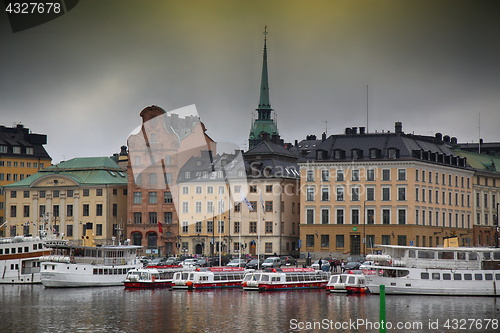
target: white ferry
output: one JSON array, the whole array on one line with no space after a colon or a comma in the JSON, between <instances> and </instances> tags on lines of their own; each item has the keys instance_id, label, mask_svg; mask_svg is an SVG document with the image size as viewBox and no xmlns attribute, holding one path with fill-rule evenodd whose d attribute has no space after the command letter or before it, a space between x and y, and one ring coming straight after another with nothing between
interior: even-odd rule
<instances>
[{"instance_id":1,"label":"white ferry","mask_svg":"<svg viewBox=\"0 0 500 333\"><path fill-rule=\"evenodd\" d=\"M324 289L326 286L331 273L309 268L277 268L275 269L269 269L266 271L257 271L249 272L246 274L242 284L244 290L251 290L268 291L294 289Z\"/></svg>"},{"instance_id":2,"label":"white ferry","mask_svg":"<svg viewBox=\"0 0 500 333\"><path fill-rule=\"evenodd\" d=\"M330 278L326 287L327 291L334 293L349 293L364 294L369 292L369 291L366 285L365 276L362 274L333 274Z\"/></svg>"},{"instance_id":3,"label":"white ferry","mask_svg":"<svg viewBox=\"0 0 500 333\"><path fill-rule=\"evenodd\" d=\"M439 248L404 246L386 245L379 245L383 250L383 258L387 266L378 263L379 255L366 260L373 260L377 263L371 267L371 274L366 274L365 278L370 292L376 294L380 293L379 285L385 285L385 294L414 294L449 295L500 296L500 249L490 248L458 247L447 247Z\"/></svg>"},{"instance_id":4,"label":"white ferry","mask_svg":"<svg viewBox=\"0 0 500 333\"><path fill-rule=\"evenodd\" d=\"M46 287L81 287L104 286L115 286L122 285L128 271L143 267L137 256L137 250L143 246L126 245L88 246L88 243L93 244L92 236L88 241L84 241L84 246L79 246L73 245L47 244L51 249L51 255L40 258L41 262L40 278L42 284Z\"/></svg>"},{"instance_id":5,"label":"white ferry","mask_svg":"<svg viewBox=\"0 0 500 333\"><path fill-rule=\"evenodd\" d=\"M188 271L178 272L174 274L172 285L172 289L201 289L224 288L240 288L246 271L242 268L224 267L211 267L209 268L197 268L193 271Z\"/></svg>"},{"instance_id":6,"label":"white ferry","mask_svg":"<svg viewBox=\"0 0 500 333\"><path fill-rule=\"evenodd\" d=\"M170 288L172 284L173 277L175 273L183 270L183 266L179 265L162 265L160 266L147 266L146 268L142 268L131 270L128 272L124 281L125 288Z\"/></svg>"},{"instance_id":7,"label":"white ferry","mask_svg":"<svg viewBox=\"0 0 500 333\"><path fill-rule=\"evenodd\" d=\"M40 231L41 236L31 237L33 236L24 236L6 237L0 238L0 284L24 284L41 283L40 276L40 264L39 257L50 254L50 250L45 246L48 242L52 243L65 244L66 241L58 239L55 236L51 237L45 237L46 231Z\"/></svg>"}]
</instances>

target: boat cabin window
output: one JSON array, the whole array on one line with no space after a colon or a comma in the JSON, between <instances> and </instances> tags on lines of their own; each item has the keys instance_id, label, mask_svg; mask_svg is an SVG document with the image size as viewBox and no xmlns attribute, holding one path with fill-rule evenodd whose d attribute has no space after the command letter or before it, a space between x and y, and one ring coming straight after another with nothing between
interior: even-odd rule
<instances>
[{"instance_id":1,"label":"boat cabin window","mask_svg":"<svg viewBox=\"0 0 500 333\"><path fill-rule=\"evenodd\" d=\"M255 278L252 280L256 281L259 281L261 277L261 274L255 274L253 277Z\"/></svg>"},{"instance_id":2,"label":"boat cabin window","mask_svg":"<svg viewBox=\"0 0 500 333\"><path fill-rule=\"evenodd\" d=\"M500 251L496 251L494 252L493 253L493 260L500 260Z\"/></svg>"},{"instance_id":3,"label":"boat cabin window","mask_svg":"<svg viewBox=\"0 0 500 333\"><path fill-rule=\"evenodd\" d=\"M434 253L434 251L419 250L418 253L418 258L423 259L433 259L435 258Z\"/></svg>"},{"instance_id":4,"label":"boat cabin window","mask_svg":"<svg viewBox=\"0 0 500 333\"><path fill-rule=\"evenodd\" d=\"M482 279L482 274L478 273L476 273L475 276L475 280L482 280L483 278Z\"/></svg>"},{"instance_id":5,"label":"boat cabin window","mask_svg":"<svg viewBox=\"0 0 500 333\"><path fill-rule=\"evenodd\" d=\"M292 281L298 281L298 276L297 275L293 275L292 277Z\"/></svg>"},{"instance_id":6,"label":"boat cabin window","mask_svg":"<svg viewBox=\"0 0 500 333\"><path fill-rule=\"evenodd\" d=\"M272 277L272 281L274 282L278 282L282 280L281 279L278 275L277 277Z\"/></svg>"},{"instance_id":7,"label":"boat cabin window","mask_svg":"<svg viewBox=\"0 0 500 333\"><path fill-rule=\"evenodd\" d=\"M451 260L455 259L454 258L454 252L452 251L438 251L438 259Z\"/></svg>"},{"instance_id":8,"label":"boat cabin window","mask_svg":"<svg viewBox=\"0 0 500 333\"><path fill-rule=\"evenodd\" d=\"M355 284L355 277L354 276L350 276L348 280L348 283L351 284Z\"/></svg>"},{"instance_id":9,"label":"boat cabin window","mask_svg":"<svg viewBox=\"0 0 500 333\"><path fill-rule=\"evenodd\" d=\"M496 273L495 276L495 280L500 281L500 273Z\"/></svg>"},{"instance_id":10,"label":"boat cabin window","mask_svg":"<svg viewBox=\"0 0 500 333\"><path fill-rule=\"evenodd\" d=\"M421 272L421 279L429 279L429 273L425 272Z\"/></svg>"},{"instance_id":11,"label":"boat cabin window","mask_svg":"<svg viewBox=\"0 0 500 333\"><path fill-rule=\"evenodd\" d=\"M261 278L261 281L265 281L265 282L269 281L269 275L263 274Z\"/></svg>"},{"instance_id":12,"label":"boat cabin window","mask_svg":"<svg viewBox=\"0 0 500 333\"><path fill-rule=\"evenodd\" d=\"M489 281L493 280L493 274L489 273L485 273L485 280L489 280Z\"/></svg>"},{"instance_id":13,"label":"boat cabin window","mask_svg":"<svg viewBox=\"0 0 500 333\"><path fill-rule=\"evenodd\" d=\"M286 281L289 282L293 281L292 280L292 276L291 275L287 275L286 277Z\"/></svg>"},{"instance_id":14,"label":"boat cabin window","mask_svg":"<svg viewBox=\"0 0 500 333\"><path fill-rule=\"evenodd\" d=\"M337 283L338 277L338 275L333 275L332 277L331 275L330 282L331 283Z\"/></svg>"},{"instance_id":15,"label":"boat cabin window","mask_svg":"<svg viewBox=\"0 0 500 333\"><path fill-rule=\"evenodd\" d=\"M299 275L298 277L299 281L304 281L304 276L303 275Z\"/></svg>"},{"instance_id":16,"label":"boat cabin window","mask_svg":"<svg viewBox=\"0 0 500 333\"><path fill-rule=\"evenodd\" d=\"M464 252L457 252L457 260L466 260L466 253Z\"/></svg>"},{"instance_id":17,"label":"boat cabin window","mask_svg":"<svg viewBox=\"0 0 500 333\"><path fill-rule=\"evenodd\" d=\"M432 279L435 280L440 280L440 273L432 273Z\"/></svg>"},{"instance_id":18,"label":"boat cabin window","mask_svg":"<svg viewBox=\"0 0 500 333\"><path fill-rule=\"evenodd\" d=\"M189 275L189 273L185 272L187 273L182 273L182 275L181 279L183 280L187 280Z\"/></svg>"},{"instance_id":19,"label":"boat cabin window","mask_svg":"<svg viewBox=\"0 0 500 333\"><path fill-rule=\"evenodd\" d=\"M464 275L464 280L472 280L472 274L467 274L469 273L465 274Z\"/></svg>"},{"instance_id":20,"label":"boat cabin window","mask_svg":"<svg viewBox=\"0 0 500 333\"><path fill-rule=\"evenodd\" d=\"M220 275L220 279L221 281L225 281L228 280L228 276L226 275Z\"/></svg>"},{"instance_id":21,"label":"boat cabin window","mask_svg":"<svg viewBox=\"0 0 500 333\"><path fill-rule=\"evenodd\" d=\"M408 257L410 258L414 258L416 257L415 252L415 250L409 250L408 253Z\"/></svg>"},{"instance_id":22,"label":"boat cabin window","mask_svg":"<svg viewBox=\"0 0 500 333\"><path fill-rule=\"evenodd\" d=\"M409 275L409 271L407 270L398 270L396 271L397 273L397 277L403 277Z\"/></svg>"},{"instance_id":23,"label":"boat cabin window","mask_svg":"<svg viewBox=\"0 0 500 333\"><path fill-rule=\"evenodd\" d=\"M491 253L489 252L483 252L483 260L491 260Z\"/></svg>"},{"instance_id":24,"label":"boat cabin window","mask_svg":"<svg viewBox=\"0 0 500 333\"><path fill-rule=\"evenodd\" d=\"M250 281L253 277L254 276L249 274L244 277L244 281Z\"/></svg>"},{"instance_id":25,"label":"boat cabin window","mask_svg":"<svg viewBox=\"0 0 500 333\"><path fill-rule=\"evenodd\" d=\"M340 278L340 283L346 283L347 281L347 276L345 275L341 275Z\"/></svg>"},{"instance_id":26,"label":"boat cabin window","mask_svg":"<svg viewBox=\"0 0 500 333\"><path fill-rule=\"evenodd\" d=\"M454 280L461 280L462 278L461 274L459 273L455 273L453 274Z\"/></svg>"},{"instance_id":27,"label":"boat cabin window","mask_svg":"<svg viewBox=\"0 0 500 333\"><path fill-rule=\"evenodd\" d=\"M449 273L443 273L443 280L451 280L451 274Z\"/></svg>"},{"instance_id":28,"label":"boat cabin window","mask_svg":"<svg viewBox=\"0 0 500 333\"><path fill-rule=\"evenodd\" d=\"M477 253L473 252L469 253L469 261L473 261L478 260L478 258Z\"/></svg>"}]
</instances>

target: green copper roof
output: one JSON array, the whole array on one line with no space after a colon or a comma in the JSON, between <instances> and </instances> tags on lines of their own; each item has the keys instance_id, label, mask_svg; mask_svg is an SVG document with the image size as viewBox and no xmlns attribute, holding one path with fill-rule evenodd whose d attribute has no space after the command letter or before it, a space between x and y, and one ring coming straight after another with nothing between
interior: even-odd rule
<instances>
[{"instance_id":1,"label":"green copper roof","mask_svg":"<svg viewBox=\"0 0 500 333\"><path fill-rule=\"evenodd\" d=\"M500 174L500 158L488 155L456 149L452 151L459 156L467 158L467 164L473 168L480 171L499 172Z\"/></svg>"},{"instance_id":2,"label":"green copper roof","mask_svg":"<svg viewBox=\"0 0 500 333\"><path fill-rule=\"evenodd\" d=\"M127 185L127 175L110 157L89 157L87 158L75 158L44 169L18 182L7 185L4 187L30 187L38 180L43 177L57 174L69 177L81 185Z\"/></svg>"}]
</instances>

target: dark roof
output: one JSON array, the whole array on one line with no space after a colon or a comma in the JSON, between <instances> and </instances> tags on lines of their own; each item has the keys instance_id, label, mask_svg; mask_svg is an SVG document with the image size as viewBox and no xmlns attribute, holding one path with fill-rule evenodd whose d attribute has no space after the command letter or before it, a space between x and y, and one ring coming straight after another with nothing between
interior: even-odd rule
<instances>
[{"instance_id":1,"label":"dark roof","mask_svg":"<svg viewBox=\"0 0 500 333\"><path fill-rule=\"evenodd\" d=\"M191 181L201 181L206 182L223 181L228 177L236 178L241 176L237 171L245 171L242 153L232 154L224 154L211 157L211 152L207 151L202 151L201 156L197 157L192 156L180 169L177 179L178 184ZM189 178L186 178L186 170L190 173Z\"/></svg>"},{"instance_id":2,"label":"dark roof","mask_svg":"<svg viewBox=\"0 0 500 333\"><path fill-rule=\"evenodd\" d=\"M281 145L271 142L267 141L263 141L253 148L245 152L245 156L251 157L254 156L259 156L274 155L278 155L287 157L296 158L297 156L285 148Z\"/></svg>"},{"instance_id":3,"label":"dark roof","mask_svg":"<svg viewBox=\"0 0 500 333\"><path fill-rule=\"evenodd\" d=\"M0 146L6 146L8 151L0 153L1 156L10 156L17 157L21 156L24 158L36 158L51 159L43 146L47 143L47 139L46 135L30 133L29 129L20 124L15 127L10 127L0 126ZM21 151L19 154L13 152L13 147L20 147ZM33 154L27 154L26 148L33 148Z\"/></svg>"}]
</instances>

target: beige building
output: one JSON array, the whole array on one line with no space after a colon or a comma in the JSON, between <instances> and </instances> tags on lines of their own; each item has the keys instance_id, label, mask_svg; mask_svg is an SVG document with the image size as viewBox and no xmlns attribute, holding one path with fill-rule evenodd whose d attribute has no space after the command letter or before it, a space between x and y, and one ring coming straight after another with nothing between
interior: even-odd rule
<instances>
[{"instance_id":1,"label":"beige building","mask_svg":"<svg viewBox=\"0 0 500 333\"><path fill-rule=\"evenodd\" d=\"M335 135L323 140L318 146L299 162L303 181L301 188L301 253L313 253L317 257L331 256L344 258L350 255L362 255L377 250L376 244L428 246L442 245L445 237L458 236L461 245L473 245L473 171L466 163L466 159L454 154L447 143L438 134L435 138L404 134L400 125L396 124L396 133L366 133L349 129L345 135Z\"/></svg>"},{"instance_id":2,"label":"beige building","mask_svg":"<svg viewBox=\"0 0 500 333\"><path fill-rule=\"evenodd\" d=\"M127 177L120 167L109 157L94 157L92 158L75 158L44 169L21 181L5 186L8 221L8 225L10 236L21 235L35 235L42 226L77 244L81 243L87 229L91 229L93 233L96 244L112 244L114 240L118 241L118 237L125 224L126 219ZM123 233L120 241L125 241Z\"/></svg>"}]
</instances>

